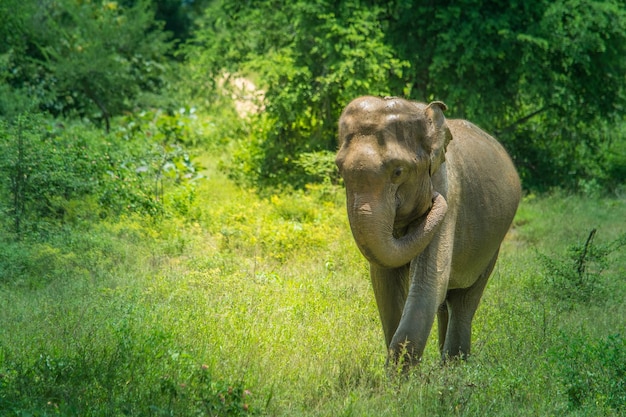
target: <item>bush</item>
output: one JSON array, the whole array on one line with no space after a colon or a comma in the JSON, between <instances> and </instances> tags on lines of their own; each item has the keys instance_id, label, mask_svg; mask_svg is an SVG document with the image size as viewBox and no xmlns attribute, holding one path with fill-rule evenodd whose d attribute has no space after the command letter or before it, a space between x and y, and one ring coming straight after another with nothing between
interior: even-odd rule
<instances>
[{"instance_id":1,"label":"bush","mask_svg":"<svg viewBox=\"0 0 626 417\"><path fill-rule=\"evenodd\" d=\"M159 329L144 329L138 334L136 329L122 322L118 328L104 340L92 340L87 346L77 341L77 349L69 356L42 351L30 363L16 362L0 347L0 407L5 417L58 415L69 416L87 415L91 416L128 415L168 415L236 417L257 414L249 403L250 393L242 382L229 382L212 377L208 366L195 363L191 357L171 350L171 335Z\"/></svg>"},{"instance_id":2,"label":"bush","mask_svg":"<svg viewBox=\"0 0 626 417\"><path fill-rule=\"evenodd\" d=\"M154 216L165 213L164 199L166 187L188 187L192 181L200 177L186 145L195 143L196 137L192 129L193 113L184 109L174 114L169 114L159 111L143 112L121 119L119 128L110 144L117 147L116 159L112 160L107 173L109 177L105 183L99 200L116 214L124 212L137 212ZM193 193L189 193L187 197L192 198Z\"/></svg>"},{"instance_id":3,"label":"bush","mask_svg":"<svg viewBox=\"0 0 626 417\"><path fill-rule=\"evenodd\" d=\"M540 293L545 292L551 299L562 303L562 307L570 308L577 303L588 303L595 300L599 300L606 292L600 275L609 267L609 256L626 244L626 234L608 244L597 244L593 241L597 232L594 228L589 234L585 242L578 243L570 246L566 256L560 256L539 254L539 260L543 264L545 281L536 290Z\"/></svg>"},{"instance_id":4,"label":"bush","mask_svg":"<svg viewBox=\"0 0 626 417\"><path fill-rule=\"evenodd\" d=\"M149 112L121 120L121 127L113 134L104 134L88 124L56 120L37 115L21 115L12 122L0 122L0 194L3 198L0 208L4 214L3 223L6 228L19 237L28 232L44 233L54 225L128 213L136 213L154 216L165 213L164 196L166 187L179 187L190 190L192 181L200 177L184 144L194 141L188 117L180 114L170 115L159 112ZM177 198L175 210L183 210L182 199ZM187 201L193 198L193 191L185 192Z\"/></svg>"},{"instance_id":5,"label":"bush","mask_svg":"<svg viewBox=\"0 0 626 417\"><path fill-rule=\"evenodd\" d=\"M46 220L63 220L66 202L86 197L94 193L97 188L108 159L102 148L95 146L93 133L88 130L74 126L67 128L59 122L45 118L39 115L20 115L12 122L0 122L0 172L2 184L0 192L4 197L3 211L11 221L11 230L19 236L26 230L45 228Z\"/></svg>"},{"instance_id":6,"label":"bush","mask_svg":"<svg viewBox=\"0 0 626 417\"><path fill-rule=\"evenodd\" d=\"M335 151L319 151L317 152L309 152L300 154L296 162L295 162L298 167L303 170L308 178L306 179L307 183L318 183L337 184L341 181L335 163Z\"/></svg>"},{"instance_id":7,"label":"bush","mask_svg":"<svg viewBox=\"0 0 626 417\"><path fill-rule=\"evenodd\" d=\"M615 413L620 415L626 411L626 340L621 334L616 334L597 340L590 340L584 335L571 336L565 335L561 336L562 343L549 353L555 362L560 373L561 381L569 405L574 408L596 407L604 411L607 415Z\"/></svg>"}]
</instances>

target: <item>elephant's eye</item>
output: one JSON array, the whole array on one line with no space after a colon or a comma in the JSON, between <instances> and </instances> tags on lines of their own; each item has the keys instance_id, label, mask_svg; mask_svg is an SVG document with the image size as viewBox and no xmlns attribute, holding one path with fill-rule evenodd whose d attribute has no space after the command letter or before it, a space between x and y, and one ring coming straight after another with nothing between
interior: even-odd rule
<instances>
[{"instance_id":1,"label":"elephant's eye","mask_svg":"<svg viewBox=\"0 0 626 417\"><path fill-rule=\"evenodd\" d=\"M403 173L403 168L401 167L399 167L394 170L393 175L396 179L397 178L401 177Z\"/></svg>"}]
</instances>

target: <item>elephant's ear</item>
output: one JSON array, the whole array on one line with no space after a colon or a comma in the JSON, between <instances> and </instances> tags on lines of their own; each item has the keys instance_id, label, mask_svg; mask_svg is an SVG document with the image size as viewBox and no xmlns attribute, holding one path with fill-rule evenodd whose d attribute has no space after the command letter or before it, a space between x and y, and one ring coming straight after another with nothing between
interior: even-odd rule
<instances>
[{"instance_id":1,"label":"elephant's ear","mask_svg":"<svg viewBox=\"0 0 626 417\"><path fill-rule=\"evenodd\" d=\"M447 110L447 106L442 102L438 101L433 101L425 109L426 118L428 125L427 130L426 147L430 156L430 167L429 171L431 176L437 171L440 166L445 160L445 154L448 144L452 140L452 136L446 122L443 112Z\"/></svg>"}]
</instances>

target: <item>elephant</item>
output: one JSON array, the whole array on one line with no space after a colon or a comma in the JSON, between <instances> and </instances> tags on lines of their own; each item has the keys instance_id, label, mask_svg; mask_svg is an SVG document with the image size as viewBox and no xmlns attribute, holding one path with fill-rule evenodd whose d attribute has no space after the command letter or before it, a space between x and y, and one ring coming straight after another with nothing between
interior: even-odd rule
<instances>
[{"instance_id":1,"label":"elephant","mask_svg":"<svg viewBox=\"0 0 626 417\"><path fill-rule=\"evenodd\" d=\"M335 162L345 185L348 220L356 245L369 263L370 277L388 351L388 361L410 367L420 362L436 316L438 321L439 350L443 361L453 358L465 359L470 353L472 321L489 277L493 271L502 241L510 228L521 198L520 180L514 164L502 145L491 136L467 120L445 118L446 105L439 100L426 104L400 98L364 96L354 99L343 110L338 123L339 146Z\"/></svg>"}]
</instances>

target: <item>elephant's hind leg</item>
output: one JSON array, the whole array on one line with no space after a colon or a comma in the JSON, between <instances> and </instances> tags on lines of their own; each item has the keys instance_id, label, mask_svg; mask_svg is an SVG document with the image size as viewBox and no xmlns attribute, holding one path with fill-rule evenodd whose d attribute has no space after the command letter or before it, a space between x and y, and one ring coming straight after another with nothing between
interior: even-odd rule
<instances>
[{"instance_id":1,"label":"elephant's hind leg","mask_svg":"<svg viewBox=\"0 0 626 417\"><path fill-rule=\"evenodd\" d=\"M449 316L448 325L442 355L444 359L454 357L465 358L470 353L472 322L488 279L492 272L498 257L499 249L498 249L483 272L476 281L470 288L450 290L447 297L447 308Z\"/></svg>"},{"instance_id":2,"label":"elephant's hind leg","mask_svg":"<svg viewBox=\"0 0 626 417\"><path fill-rule=\"evenodd\" d=\"M449 317L447 304L444 302L439 308L437 313L438 329L438 336L439 350L442 354L445 344L446 336L448 325Z\"/></svg>"}]
</instances>

